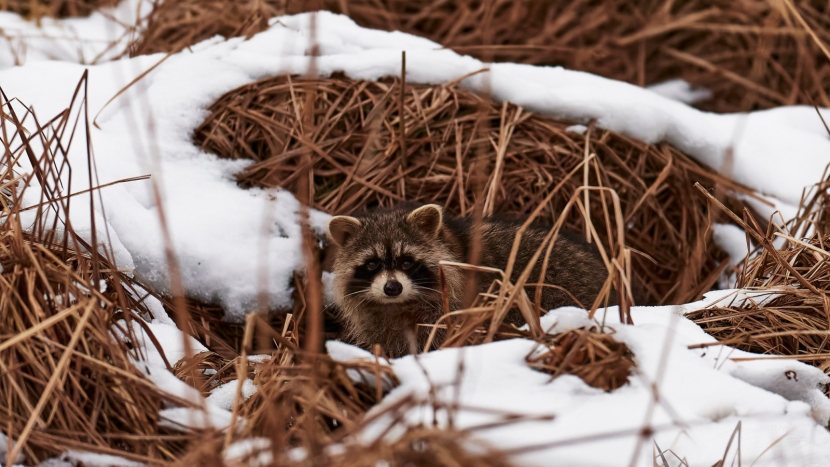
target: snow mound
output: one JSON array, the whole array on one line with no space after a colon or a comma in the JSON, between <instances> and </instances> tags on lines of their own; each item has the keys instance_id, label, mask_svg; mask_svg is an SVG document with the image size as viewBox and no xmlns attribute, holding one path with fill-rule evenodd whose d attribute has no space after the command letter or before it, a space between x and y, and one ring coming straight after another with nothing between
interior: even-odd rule
<instances>
[{"instance_id":1,"label":"snow mound","mask_svg":"<svg viewBox=\"0 0 830 467\"><path fill-rule=\"evenodd\" d=\"M633 326L619 323L616 307L609 308L604 322L634 353L637 369L629 384L609 393L589 386L576 376L563 375L551 381L550 375L532 370L524 359L536 346L535 342L518 339L477 346L443 350L394 360L391 365L401 382L373 411L379 412L412 394L425 403L406 413L407 424L449 423L444 409L435 410L432 402L461 406L454 418L455 427L462 429L504 422L506 415L533 418L549 415L554 419L508 422L498 427L473 431L498 449L517 450L519 465L560 465L594 467L627 465L636 452L639 466L653 466L651 440L638 444L642 426L655 427L654 439L662 449L670 449L689 460L689 466L709 466L722 459L728 440L740 421L743 439L741 449L743 463L764 466L793 466L824 465L830 462L830 435L824 427L830 415L830 403L821 390L830 378L817 368L795 361L773 360L722 346L689 350L690 345L716 342L682 313L707 306L712 298L682 306L632 308ZM552 311L544 317L543 326L553 332L589 325L599 326L603 316L588 320L586 311L568 307ZM396 412L385 415L364 432L365 441L371 440L385 432ZM754 356L759 360L734 362L730 358ZM333 355L348 357L356 355L341 349ZM458 378L459 360L463 358L463 374ZM783 441L763 452L780 436Z\"/></svg>"}]
</instances>

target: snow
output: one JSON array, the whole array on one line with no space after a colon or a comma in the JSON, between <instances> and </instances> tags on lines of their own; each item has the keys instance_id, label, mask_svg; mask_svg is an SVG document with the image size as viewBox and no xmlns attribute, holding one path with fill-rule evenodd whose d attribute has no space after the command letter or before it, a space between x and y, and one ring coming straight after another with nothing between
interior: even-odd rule
<instances>
[{"instance_id":1,"label":"snow","mask_svg":"<svg viewBox=\"0 0 830 467\"><path fill-rule=\"evenodd\" d=\"M830 403L820 389L830 378L817 368L795 361L775 360L731 361L752 354L720 346L689 350L688 345L715 342L699 327L681 315L685 312L700 308L728 292L719 292L698 303L668 307L633 307L634 326L619 324L616 308L609 308L605 321L616 339L629 345L638 367L629 384L609 394L588 386L576 376L564 375L550 381L550 376L527 367L524 358L536 348L535 342L518 339L459 349L449 349L394 360L391 365L401 382L373 411L379 411L412 394L425 403L406 412L408 424L447 424L447 414L440 409L436 414L429 396L432 387L438 402L461 406L454 418L455 427L464 429L504 420L504 413L527 418L552 415L554 420L509 422L498 428L474 431L475 435L500 449L518 449L558 442L563 444L518 455L519 465L624 466L634 454L641 426L655 427L655 440L664 449L671 449L693 465L710 466L722 457L727 441L740 420L744 441L741 448L743 462L772 466L806 465L830 461L830 435L823 427L830 416ZM586 311L569 307L553 311L543 318L543 327L556 333L574 327L601 325L588 319ZM373 439L387 428L391 416L385 415L364 432L365 442ZM642 444L637 465L651 466L652 443ZM459 359L464 360L460 391L453 386L458 379ZM776 438L786 434L785 440L761 455ZM579 442L572 441L609 433L608 438ZM654 403L652 383L659 389L659 403ZM814 440L808 445L799 440ZM646 419L651 406L654 412Z\"/></svg>"},{"instance_id":2,"label":"snow","mask_svg":"<svg viewBox=\"0 0 830 467\"><path fill-rule=\"evenodd\" d=\"M566 128L566 131L582 135L586 130L587 132L587 128L585 125L581 125L577 124L579 125L572 125Z\"/></svg>"},{"instance_id":3,"label":"snow","mask_svg":"<svg viewBox=\"0 0 830 467\"><path fill-rule=\"evenodd\" d=\"M118 456L74 451L70 450L65 453L62 458L68 461L73 465L81 464L86 467L142 467L146 464L139 462L128 460Z\"/></svg>"},{"instance_id":4,"label":"snow","mask_svg":"<svg viewBox=\"0 0 830 467\"><path fill-rule=\"evenodd\" d=\"M743 229L733 224L714 224L712 227L713 231L712 236L714 242L729 255L729 262L733 265L737 265L741 263L748 254L747 243L747 236ZM750 250L754 245L750 242Z\"/></svg>"},{"instance_id":5,"label":"snow","mask_svg":"<svg viewBox=\"0 0 830 467\"><path fill-rule=\"evenodd\" d=\"M237 442L227 447L223 453L223 457L225 464L231 467L238 465L249 467L258 467L271 465L273 460L273 454L270 440L266 438L249 438Z\"/></svg>"},{"instance_id":6,"label":"snow","mask_svg":"<svg viewBox=\"0 0 830 467\"><path fill-rule=\"evenodd\" d=\"M710 91L700 88L696 89L692 89L691 84L682 79L675 79L655 84L645 87L650 91L665 97L671 99L688 104L692 104L710 99L712 95Z\"/></svg>"},{"instance_id":7,"label":"snow","mask_svg":"<svg viewBox=\"0 0 830 467\"><path fill-rule=\"evenodd\" d=\"M85 18L68 18L64 19L42 18L40 22L27 20L16 14L8 12L0 12L0 69L45 60L56 60L87 64L93 64L106 61L121 55L126 48L134 25L149 12L150 1L130 0L122 2L116 7L105 7Z\"/></svg>"},{"instance_id":8,"label":"snow","mask_svg":"<svg viewBox=\"0 0 830 467\"><path fill-rule=\"evenodd\" d=\"M719 288L723 289L727 289L735 285L736 273L734 268L740 266L748 254L747 245L747 235L743 229L733 224L721 224L720 223L712 225L712 241L722 250L728 254L727 262L734 267L725 269L718 279ZM754 248L754 243L750 240L750 249Z\"/></svg>"},{"instance_id":9,"label":"snow","mask_svg":"<svg viewBox=\"0 0 830 467\"><path fill-rule=\"evenodd\" d=\"M25 65L0 71L4 92L33 107L42 122L65 109L84 70L89 72L89 113L99 126L90 128L97 169L96 185L149 173L151 179L115 185L102 190L97 210L73 209L72 226L89 240L94 219L100 248L160 293L169 292L169 271L159 213L164 212L186 292L192 298L222 305L236 321L256 307L261 271L266 273L269 305L274 308L290 306L292 272L302 268L297 200L283 190L241 190L232 175L251 162L222 160L200 150L190 141L193 130L205 119L207 106L227 91L262 78L285 73L305 74L309 64L309 14L272 19L270 29L247 40L213 38L170 57L109 104L123 86L164 59L162 54L106 62L121 52L122 42L107 51L104 41L119 40L125 29L97 14L85 19L45 21L43 30L6 12L0 15L0 29L15 32L10 48L26 41L25 55L0 52L0 69L25 60ZM456 427L470 427L499 420L498 415L470 409L485 408L529 416L554 415L552 420L515 421L501 427L474 431L476 436L506 450L538 446L516 456L520 465L608 466L626 464L631 455L638 455L638 465L652 465L650 439L637 450L637 434L644 423L655 427L657 443L698 465L711 465L721 458L731 435L740 422L742 461L759 466L830 465L830 434L824 429L830 417L830 403L820 390L829 378L816 368L790 360L771 360L719 345L693 350L687 346L715 341L681 314L733 292L710 293L706 301L675 307L634 307L632 326L620 324L612 307L601 320L633 350L638 368L630 384L608 394L590 387L573 375L551 378L526 366L525 357L536 344L521 339L407 357L389 363L401 381L376 411L411 393L426 398L433 384L437 399L454 402L458 362L464 360ZM508 63L486 64L409 34L361 29L345 16L318 14L316 70L324 76L339 70L354 78L372 79L400 73L400 50L407 50L407 81L442 84L490 68L461 80L461 85L477 92L488 90L497 101L510 100L526 109L576 121L569 131L583 131L587 122L652 143L665 141L758 191L786 214L797 206L803 189L816 182L830 160L830 139L812 107L785 107L751 113L721 115L703 112L684 104L703 95L676 81L647 89L581 72ZM141 326L132 327L146 359L134 363L165 391L192 403L194 407L163 407L161 415L167 427L227 429L236 382L224 384L206 398L170 373ZM149 329L161 341L171 365L186 355L185 338L195 353L206 349L178 330L159 302L148 296ZM546 316L543 324L553 332L592 324L584 311L566 307ZM78 135L69 153L74 190L89 188L83 135ZM744 234L730 227L715 226L715 239L735 262L745 249ZM335 359L374 361L373 355L342 343L329 343L326 347ZM427 404L407 413L407 422L447 422L446 414ZM91 465L117 461L68 453L66 459ZM321 234L328 215L312 211L311 224ZM381 432L388 420L381 418L363 434L367 440ZM117 7L118 15L143 10L130 0ZM40 201L37 187L29 187L24 200L32 205ZM261 448L253 441L237 448L237 454ZM89 206L88 195L73 197L74 206ZM256 388L246 380L242 394L248 398ZM349 375L355 379L375 376L352 370ZM760 357L751 361L733 361L737 357ZM543 448L550 442L566 443L554 448ZM587 444L578 438L600 436ZM123 16L126 25L136 17Z\"/></svg>"},{"instance_id":10,"label":"snow","mask_svg":"<svg viewBox=\"0 0 830 467\"><path fill-rule=\"evenodd\" d=\"M0 431L0 465L4 465L7 459L9 444L9 440L6 434ZM23 454L21 452L13 462L22 462L24 458ZM16 443L12 440L11 447L13 448Z\"/></svg>"},{"instance_id":11,"label":"snow","mask_svg":"<svg viewBox=\"0 0 830 467\"><path fill-rule=\"evenodd\" d=\"M226 410L231 410L234 402L238 385L238 381L231 381L220 386L212 390L210 395L206 399L211 403ZM252 395L256 393L257 388L250 379L246 379L242 384L241 400L248 400Z\"/></svg>"}]
</instances>

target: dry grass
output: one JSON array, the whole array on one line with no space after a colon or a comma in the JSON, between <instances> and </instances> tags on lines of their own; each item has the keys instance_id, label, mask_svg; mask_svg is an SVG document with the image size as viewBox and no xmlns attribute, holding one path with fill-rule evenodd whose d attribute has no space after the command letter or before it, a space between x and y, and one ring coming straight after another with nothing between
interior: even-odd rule
<instances>
[{"instance_id":1,"label":"dry grass","mask_svg":"<svg viewBox=\"0 0 830 467\"><path fill-rule=\"evenodd\" d=\"M285 5L288 0L236 0L232 1L198 0L166 0L155 3L153 10L147 18L147 24L141 35L130 47L130 56L164 52L177 52L203 40L219 35L227 38L240 36L249 37L268 28L269 18L285 14Z\"/></svg>"},{"instance_id":2,"label":"dry grass","mask_svg":"<svg viewBox=\"0 0 830 467\"><path fill-rule=\"evenodd\" d=\"M257 365L254 372L245 371L259 389L249 400L237 399L235 413L239 413L238 428L233 435L214 433L198 443L191 443L189 452L174 465L247 466L251 465L366 467L385 461L391 466L481 466L506 467L512 465L505 455L471 439L468 431L404 424L403 414L427 402L408 396L367 417L367 411L398 384L397 377L381 356L369 361L338 362L325 355L308 353L301 348L306 320L301 316L306 310L300 308L300 318L288 315L279 331L258 314L250 314L246 323L242 360L248 349L256 349L254 335L260 334L260 345L269 340L277 347L269 352L270 360ZM386 416L391 416L393 422L390 431L401 429L400 436L381 437L365 445L354 438L365 426ZM217 369L216 378L233 366L240 372L239 359L224 361L215 355L192 359L201 365ZM246 454L230 458L224 448L238 441L253 443ZM435 408L441 407L440 403L432 402Z\"/></svg>"},{"instance_id":3,"label":"dry grass","mask_svg":"<svg viewBox=\"0 0 830 467\"><path fill-rule=\"evenodd\" d=\"M260 366L253 381L259 388L257 392L244 406L241 411L247 421L245 437L267 437L284 449L294 446L328 445L342 440L344 435L354 433L367 410L379 402L389 389L397 385L397 379L389 366L374 362L334 362L329 356L303 354L299 348L283 347L283 351L273 354L270 364ZM355 372L368 376L361 381L354 381L349 375Z\"/></svg>"},{"instance_id":4,"label":"dry grass","mask_svg":"<svg viewBox=\"0 0 830 467\"><path fill-rule=\"evenodd\" d=\"M367 446L354 444L340 445L335 449L324 449L302 457L298 449L292 457L281 453L275 455L268 439L258 439L259 443L248 449L243 455L223 458L222 453L223 444L220 436L201 443L201 449L192 453L176 465L183 467L195 465L207 467L268 467L272 466L303 467L327 466L336 467L374 467L378 465L395 467L512 467L506 455L470 438L469 434L461 431L440 429L430 427L419 426L410 428L400 437L394 441L381 441Z\"/></svg>"},{"instance_id":5,"label":"dry grass","mask_svg":"<svg viewBox=\"0 0 830 467\"><path fill-rule=\"evenodd\" d=\"M362 26L390 30L398 30L424 36L456 51L486 60L562 66L644 86L679 77L711 91L713 97L700 105L708 111L731 112L795 104L818 104L829 108L830 66L816 40L826 44L830 38L830 12L826 3L813 0L738 0L676 2L663 0L546 1L522 0L343 0L298 1L276 0L229 2L220 0L167 0L156 5L148 27L133 49L134 54L177 51L212 36L249 36L266 28L267 17L322 8L348 15Z\"/></svg>"},{"instance_id":6,"label":"dry grass","mask_svg":"<svg viewBox=\"0 0 830 467\"><path fill-rule=\"evenodd\" d=\"M99 8L107 6L114 6L118 3L117 0L0 0L0 11L8 11L19 14L25 17L38 19L46 17L53 18L59 18L88 16Z\"/></svg>"},{"instance_id":7,"label":"dry grass","mask_svg":"<svg viewBox=\"0 0 830 467\"><path fill-rule=\"evenodd\" d=\"M0 281L0 293L4 298L0 310L0 364L2 368L0 395L6 408L0 412L0 423L15 440L27 437L24 453L31 465L69 449L118 455L143 462L157 462L171 457L184 437L158 429L159 411L163 403L182 403L160 391L137 369L130 359L141 357L122 340L115 336L114 322L125 332L124 321L113 321L141 311L141 306L133 301L125 303L127 283L114 284L122 278L109 272L101 274L107 284L106 292L100 292L89 286L94 276L92 262L100 259L25 233L16 220L7 218L0 235L0 258L4 272ZM105 261L98 266L103 270L113 271ZM130 319L141 319L134 315Z\"/></svg>"},{"instance_id":8,"label":"dry grass","mask_svg":"<svg viewBox=\"0 0 830 467\"><path fill-rule=\"evenodd\" d=\"M267 435L279 465L313 465L303 460L284 461L296 447L318 456L331 456L325 465L365 465L364 446L350 445L344 454L329 450L365 425L364 414L398 383L393 371L379 360L342 363L301 349L308 338L306 300L298 296L296 314L282 315L278 329L251 313L238 349L213 333L214 345L229 353L229 358L208 351L167 365L177 376L206 394L217 386L251 378L259 391L246 402L236 396L233 427L226 434L206 430L176 431L161 427L159 409L178 406L198 408L192 403L168 394L147 379L134 363L143 359L144 347L137 344L132 324L142 325L150 337L149 344L164 351L143 321L153 313L142 304L146 291L116 268L101 250L91 247L63 217L73 197L65 195L63 177L70 168L66 156L72 141L83 140L74 132L89 128L88 121L74 121L73 115L85 115L84 80L66 110L43 126L20 105L3 100L2 129L5 139L0 176L0 266L0 397L5 407L0 413L1 430L17 443L3 463L11 465L19 453L30 466L69 450L113 455L153 465L174 465L202 458L207 465L224 465L220 449L229 442ZM379 441L372 454L398 465L506 466L505 456L477 447L473 454L465 450L474 445L463 432L404 426L401 439ZM22 207L22 195L34 185L44 194L34 210ZM270 355L270 361L254 365L247 356L254 351ZM15 169L23 159L35 166L30 173L19 174ZM394 405L387 410L404 411L422 402L409 400L406 405ZM181 322L192 327L203 321L194 316ZM354 380L353 372L365 376Z\"/></svg>"},{"instance_id":9,"label":"dry grass","mask_svg":"<svg viewBox=\"0 0 830 467\"><path fill-rule=\"evenodd\" d=\"M204 396L208 396L212 390L224 384L238 380L239 376L237 370L235 359L225 359L212 351L198 353L192 356L183 358L173 364L174 375L191 386L197 388ZM255 365L249 361L246 370L246 378L253 378L255 371Z\"/></svg>"},{"instance_id":10,"label":"dry grass","mask_svg":"<svg viewBox=\"0 0 830 467\"><path fill-rule=\"evenodd\" d=\"M545 340L544 345L546 350L528 358L528 364L532 367L550 374L554 378L562 374L573 374L584 380L588 385L608 391L612 391L628 383L628 378L635 365L631 351L624 344L614 340L611 333L601 333L595 328L587 329L581 328L566 331Z\"/></svg>"},{"instance_id":11,"label":"dry grass","mask_svg":"<svg viewBox=\"0 0 830 467\"><path fill-rule=\"evenodd\" d=\"M61 178L70 168L65 156L78 128L71 117L86 101L78 91L65 111L43 126L18 103L12 106L3 94L1 121L4 151L0 158L2 205L0 216L0 372L1 427L17 444L4 461L14 460L18 451L29 466L70 449L118 456L153 464L174 460L190 436L160 428L159 410L166 405L191 405L157 388L133 363L144 359L142 347L136 345L131 322L139 323L152 313L136 298L147 294L112 263L110 259L76 233L62 214L68 211L72 198L65 195ZM22 195L34 185L41 191L41 202L32 209L22 207ZM19 174L15 169L23 159L35 167L32 173Z\"/></svg>"},{"instance_id":12,"label":"dry grass","mask_svg":"<svg viewBox=\"0 0 830 467\"><path fill-rule=\"evenodd\" d=\"M801 103L830 106L826 90L830 84L830 65L803 25L807 25L825 44L830 38L830 11L826 2L803 0L772 2L765 0L700 0L681 2L661 0L546 1L522 0L349 0L322 0L323 8L347 14L362 26L408 32L427 37L449 48L484 59L544 65L558 65L640 85L647 85L679 77L711 91L714 96L701 107L708 110L730 112Z\"/></svg>"},{"instance_id":13,"label":"dry grass","mask_svg":"<svg viewBox=\"0 0 830 467\"><path fill-rule=\"evenodd\" d=\"M611 275L604 295L592 307L592 314L613 291L634 282L650 303L691 302L711 287L722 270L722 255L710 240L709 225L718 215L691 186L697 181L722 193L747 189L719 176L667 145L649 145L594 127L583 135L568 131L569 123L532 114L510 104L499 106L452 85L405 87L403 123L397 105L401 86L397 81L367 82L337 77L319 80L277 77L236 89L212 105L212 114L195 134L198 142L221 156L256 160L238 179L244 187L284 186L308 198L314 207L338 214L404 199L440 203L457 214L470 215L477 206L488 212L511 212L586 231L602 243ZM0 362L13 362L0 380L0 397L10 402L0 421L16 439L28 424L34 424L23 451L33 463L67 448L115 454L154 464L253 465L253 457L225 463L222 449L237 440L265 438L271 465L394 466L508 466L506 455L476 445L465 431L403 425L403 436L362 446L347 441L372 419L365 414L397 381L381 360L343 363L302 349L316 336L308 330L312 292L298 278L294 312L264 319L252 314L246 327L220 324L221 310L206 304L189 304L189 330L214 351L175 363L176 375L203 392L241 378L250 378L260 389L249 401L234 401L235 428L226 433L178 434L158 430L158 409L163 402L178 403L148 384L127 359L133 349L112 335L113 309L128 319L148 313L123 290L135 286L97 253L88 254L71 228L58 238L46 227L29 233L13 221L0 226L4 286L14 300L1 303L0 336L24 335L27 340L2 348ZM733 16L737 3L721 5L717 13L696 14L697 3L674 12L613 3L531 4L559 10L527 10L530 2L494 3L488 9L463 0L428 4L416 18L411 11L395 12L404 2L337 2L359 21L404 21L402 29L440 36L459 51L530 63L559 63L643 84L679 74L716 92L718 110L765 107L808 94L823 104L824 69L815 66L816 52L799 27L777 27L775 10L761 8ZM554 375L573 374L608 392L624 384L633 365L630 351L610 335L583 328L548 337L540 333L537 310L518 284L497 281L491 291L432 327L442 348L520 337L537 340L546 350L528 357L529 365ZM215 34L248 36L265 28L267 17L283 12L283 2L168 1L157 4L146 32L130 51L134 54L179 50ZM829 239L820 237L790 259L805 278L827 288L826 270L818 263ZM785 283L789 269L760 264L752 280L768 277ZM811 308L815 327L821 303L802 289L795 309ZM425 401L406 399L381 412L397 416ZM508 312L528 317L529 332L504 323ZM270 353L270 362L254 366L246 359L249 353ZM5 215L12 219L19 208L12 187ZM528 18L541 18L554 11L559 22L548 21L544 30ZM108 282L106 293L89 286L100 276ZM7 167L21 149L6 147ZM767 48L762 69L754 54ZM822 354L819 341L813 341L813 356ZM770 341L753 334L751 345ZM602 15L614 11L619 25ZM745 27L763 19L763 29ZM688 56L711 60L707 67ZM779 69L798 69L791 78ZM47 401L39 410L31 410L40 399ZM821 15L812 15L807 22L823 21ZM5 181L16 177L9 167ZM306 457L292 456L301 447Z\"/></svg>"},{"instance_id":14,"label":"dry grass","mask_svg":"<svg viewBox=\"0 0 830 467\"><path fill-rule=\"evenodd\" d=\"M756 248L757 256L745 263L735 286L749 294L749 298L728 297L710 307L689 313L689 317L722 343L757 353L780 355L810 363L830 373L830 320L830 223L827 216L830 211L830 180L825 172L822 182L813 187L811 196L805 197L798 217L783 227L770 226L766 231L759 228L751 217L744 215L744 227ZM788 242L777 251L770 243L777 238L784 238Z\"/></svg>"},{"instance_id":15,"label":"dry grass","mask_svg":"<svg viewBox=\"0 0 830 467\"><path fill-rule=\"evenodd\" d=\"M692 188L695 181L727 191L749 192L743 187L722 177L666 144L649 145L609 131L593 129L581 135L567 130L571 124L528 112L512 104L496 105L451 84L435 86L407 86L405 96L406 157L401 157L399 81L370 82L345 78L311 79L281 76L246 85L225 94L210 107L211 114L195 132L195 141L204 149L226 158L251 158L255 162L238 175L239 184L246 187L285 187L297 193L300 175L310 168L314 182L313 207L336 215L379 205L392 205L402 200L443 204L451 213L471 215L478 199L486 211L526 216L538 206L549 190L586 158L586 152L597 156L588 171L567 179L561 193L545 206L539 219L552 224L587 176L589 186L611 187L619 195L625 224L625 245L644 254L633 254L634 281L648 304L684 303L698 298L716 282L724 256L710 240L710 214L704 198ZM615 232L603 219L604 202L598 192L590 193L589 214L606 246L616 243ZM583 214L574 209L567 220L567 226L584 232L586 224ZM310 97L314 103L314 129L305 129L302 119ZM307 151L312 152L307 162L301 162Z\"/></svg>"}]
</instances>

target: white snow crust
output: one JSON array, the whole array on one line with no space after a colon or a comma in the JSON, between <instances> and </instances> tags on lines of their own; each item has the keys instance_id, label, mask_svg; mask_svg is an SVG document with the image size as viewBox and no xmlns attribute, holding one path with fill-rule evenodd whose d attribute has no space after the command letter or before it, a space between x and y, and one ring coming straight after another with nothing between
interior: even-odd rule
<instances>
[{"instance_id":1,"label":"white snow crust","mask_svg":"<svg viewBox=\"0 0 830 467\"><path fill-rule=\"evenodd\" d=\"M54 60L73 62L83 64L94 64L110 60L123 54L136 27L149 12L151 8L151 2L144 0L125 0L115 7L104 7L87 17L58 19L43 17L40 21L23 19L19 14L0 11L0 68L18 66L37 61Z\"/></svg>"},{"instance_id":2,"label":"white snow crust","mask_svg":"<svg viewBox=\"0 0 830 467\"><path fill-rule=\"evenodd\" d=\"M506 422L500 427L474 431L475 435L499 448L509 450L533 449L516 457L522 465L558 465L594 467L627 465L637 452L639 466L652 466L654 444L649 436L637 451L639 430L647 425L655 428L653 439L663 449L669 449L688 460L690 466L711 466L723 457L730 437L740 421L742 431L741 458L744 465L781 466L830 465L830 435L825 428L830 412L830 403L820 389L830 378L817 368L791 360L775 360L718 345L690 351L687 346L716 341L681 314L703 307L729 292L717 292L698 302L682 306L634 307L631 312L635 325L621 325L616 307L608 309L604 324L634 352L637 369L629 384L610 393L590 387L576 376L564 375L554 379L525 365L525 357L536 349L536 342L518 339L459 349L449 349L394 360L391 365L401 382L373 411L379 411L412 394L425 403L406 413L408 424L449 424L446 410L434 411L432 401L460 406L454 417L455 427L463 429L504 421L507 415L531 418L551 414L553 421ZM591 322L584 310L568 307L554 310L543 318L543 326L552 333L583 326L601 326L602 316ZM386 430L392 415L386 415L363 433L367 442ZM463 358L460 389L456 388L460 363ZM740 357L759 357L751 361L732 361ZM764 452L781 435L785 439ZM659 403L655 403L654 388L659 396ZM551 442L561 444L545 449ZM735 445L728 459L735 455ZM432 388L436 399L429 397Z\"/></svg>"}]
</instances>

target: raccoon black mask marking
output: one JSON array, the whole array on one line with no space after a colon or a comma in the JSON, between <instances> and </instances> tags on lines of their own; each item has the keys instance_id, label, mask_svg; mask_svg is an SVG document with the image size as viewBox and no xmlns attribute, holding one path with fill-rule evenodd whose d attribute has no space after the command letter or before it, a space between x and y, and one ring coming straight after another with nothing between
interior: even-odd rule
<instances>
[{"instance_id":1,"label":"raccoon black mask marking","mask_svg":"<svg viewBox=\"0 0 830 467\"><path fill-rule=\"evenodd\" d=\"M440 261L466 262L470 245L472 223L470 219L447 216L439 205L426 205L416 208L403 206L375 211L355 217L337 216L329 221L329 237L337 247L332 268L339 317L344 323L350 340L366 348L378 342L391 356L407 355L412 338L420 346L425 344L430 329L415 326L419 323L434 323L444 312L438 277ZM606 278L605 267L594 247L583 242L573 233L562 231L555 243L546 275L546 283L564 288L585 306L591 306ZM505 270L516 233L522 222L485 217L481 226L482 253L480 264ZM527 265L550 228L542 226L532 226L524 234L516 260L514 281ZM456 268L443 268L451 311L461 307L464 273ZM543 310L576 303L566 292L545 286L542 299ZM479 281L479 291L486 290L494 278ZM536 278L541 271L541 258L533 269ZM532 298L536 287L527 287L527 292Z\"/></svg>"}]
</instances>

